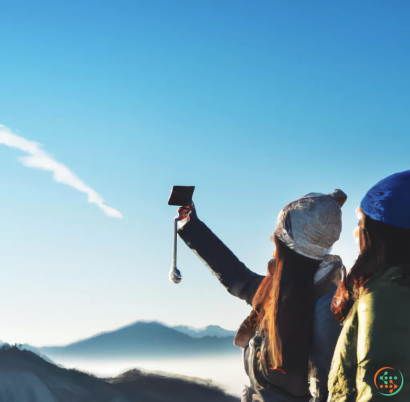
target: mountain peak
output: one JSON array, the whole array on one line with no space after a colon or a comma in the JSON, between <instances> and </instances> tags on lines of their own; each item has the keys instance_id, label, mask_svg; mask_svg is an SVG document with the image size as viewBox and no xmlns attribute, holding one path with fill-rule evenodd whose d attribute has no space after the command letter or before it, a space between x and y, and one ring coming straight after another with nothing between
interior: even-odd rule
<instances>
[{"instance_id":1,"label":"mountain peak","mask_svg":"<svg viewBox=\"0 0 410 402\"><path fill-rule=\"evenodd\" d=\"M58 361L60 356L83 357L93 357L104 356L108 358L121 358L126 357L147 358L151 359L161 357L211 355L223 353L236 353L240 351L233 345L234 332L225 330L218 326L210 326L203 329L192 329L182 326L172 328L158 322L147 322L140 321L113 331L99 334L63 347L41 347L40 352Z\"/></svg>"},{"instance_id":2,"label":"mountain peak","mask_svg":"<svg viewBox=\"0 0 410 402\"><path fill-rule=\"evenodd\" d=\"M217 325L211 325L201 328L197 328L186 326L181 325L173 327L174 330L181 332L194 338L201 338L209 336L212 337L216 337L220 338L231 337L235 336L235 331L230 331L223 328Z\"/></svg>"}]
</instances>

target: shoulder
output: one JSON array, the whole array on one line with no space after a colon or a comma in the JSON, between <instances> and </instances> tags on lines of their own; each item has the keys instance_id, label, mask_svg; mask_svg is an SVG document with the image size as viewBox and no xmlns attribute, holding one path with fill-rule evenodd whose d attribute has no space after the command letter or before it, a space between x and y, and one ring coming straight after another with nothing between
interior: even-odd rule
<instances>
[{"instance_id":1,"label":"shoulder","mask_svg":"<svg viewBox=\"0 0 410 402\"><path fill-rule=\"evenodd\" d=\"M357 301L359 308L359 312L367 311L368 309L376 306L378 307L392 305L398 306L399 302L402 301L410 300L410 287L403 284L402 275L402 270L398 267L393 267L383 271L376 273L364 287L361 295Z\"/></svg>"},{"instance_id":2,"label":"shoulder","mask_svg":"<svg viewBox=\"0 0 410 402\"><path fill-rule=\"evenodd\" d=\"M395 334L395 336L405 332L407 337L409 334L408 329L410 326L410 316L408 312L410 309L410 287L391 284L393 285L384 286L381 284L370 288L367 293L361 296L357 301L357 310L360 332L364 334L371 334L374 339L378 338L391 337ZM406 327L407 329L403 332Z\"/></svg>"},{"instance_id":3,"label":"shoulder","mask_svg":"<svg viewBox=\"0 0 410 402\"><path fill-rule=\"evenodd\" d=\"M340 257L336 255L326 255L314 277L316 299L319 300L323 297L330 294L334 295L335 287L339 285L342 277L344 275L345 271L342 261Z\"/></svg>"},{"instance_id":4,"label":"shoulder","mask_svg":"<svg viewBox=\"0 0 410 402\"><path fill-rule=\"evenodd\" d=\"M398 308L402 303L407 304L410 300L410 287L402 284L396 279L400 278L395 270L391 269L385 273L377 275L377 277L369 281L362 294L357 301L359 313L365 311L369 308L379 307L393 305Z\"/></svg>"}]
</instances>

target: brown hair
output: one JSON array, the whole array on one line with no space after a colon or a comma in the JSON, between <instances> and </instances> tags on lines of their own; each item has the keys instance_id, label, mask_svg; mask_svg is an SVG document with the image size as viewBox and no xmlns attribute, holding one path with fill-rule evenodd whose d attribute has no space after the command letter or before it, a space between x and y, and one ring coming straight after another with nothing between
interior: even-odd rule
<instances>
[{"instance_id":1,"label":"brown hair","mask_svg":"<svg viewBox=\"0 0 410 402\"><path fill-rule=\"evenodd\" d=\"M307 368L310 354L313 335L315 301L314 282L314 276L321 262L295 253L274 235L273 239L276 245L275 260L271 261L268 267L268 274L261 284L254 298L253 306L258 316L258 326L263 335L268 335L269 343L266 351L270 361L270 369L288 372Z\"/></svg>"},{"instance_id":2,"label":"brown hair","mask_svg":"<svg viewBox=\"0 0 410 402\"><path fill-rule=\"evenodd\" d=\"M332 310L337 320L344 320L354 302L361 294L365 285L375 273L386 270L395 266L401 266L403 269L403 280L406 281L410 278L410 229L401 228L377 221L364 214L364 217L359 221L361 252L355 263L351 269L348 276L341 282L332 302Z\"/></svg>"}]
</instances>

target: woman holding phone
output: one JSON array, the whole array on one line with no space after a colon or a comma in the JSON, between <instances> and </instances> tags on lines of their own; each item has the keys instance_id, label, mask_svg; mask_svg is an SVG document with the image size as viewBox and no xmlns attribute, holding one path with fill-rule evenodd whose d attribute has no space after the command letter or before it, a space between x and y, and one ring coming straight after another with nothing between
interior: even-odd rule
<instances>
[{"instance_id":1,"label":"woman holding phone","mask_svg":"<svg viewBox=\"0 0 410 402\"><path fill-rule=\"evenodd\" d=\"M184 241L207 265L230 294L244 300L254 308L240 327L235 338L235 344L243 348L245 368L250 380L250 386L245 389L242 402L327 401L327 380L335 345L340 332L340 325L334 318L330 309L331 300L343 274L343 266L340 257L329 254L330 249L339 238L341 230L341 208L347 197L342 191L337 190L330 194L311 193L287 205L280 212L272 239L275 245L274 258L269 262L267 275L263 276L249 270L218 238L198 217L193 204L179 209L179 235Z\"/></svg>"}]
</instances>

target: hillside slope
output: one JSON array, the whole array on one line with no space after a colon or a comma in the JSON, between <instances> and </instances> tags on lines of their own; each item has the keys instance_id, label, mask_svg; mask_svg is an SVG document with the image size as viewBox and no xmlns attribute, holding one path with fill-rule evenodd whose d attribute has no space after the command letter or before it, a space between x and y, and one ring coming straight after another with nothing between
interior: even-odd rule
<instances>
[{"instance_id":1,"label":"hillside slope","mask_svg":"<svg viewBox=\"0 0 410 402\"><path fill-rule=\"evenodd\" d=\"M164 375L152 374L138 370L133 370L113 379L102 379L74 370L69 370L53 365L31 352L12 347L0 350L0 401L5 402L186 402L190 401L205 402L211 401L220 402L240 402L237 398L227 395L218 388L209 386L200 380L179 378Z\"/></svg>"}]
</instances>

